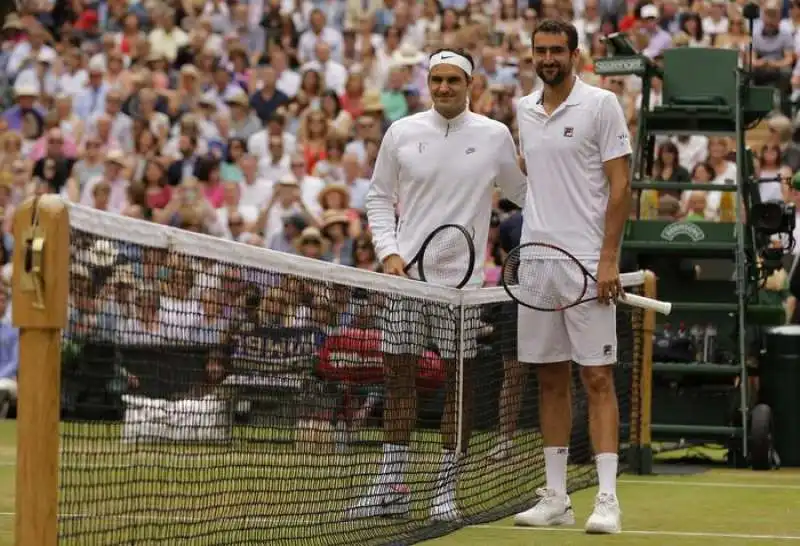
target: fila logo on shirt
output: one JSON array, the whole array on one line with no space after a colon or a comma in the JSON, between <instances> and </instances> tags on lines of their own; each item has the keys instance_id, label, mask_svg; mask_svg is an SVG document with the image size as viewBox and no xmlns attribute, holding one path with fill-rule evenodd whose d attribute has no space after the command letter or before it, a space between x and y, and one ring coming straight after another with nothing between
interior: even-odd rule
<instances>
[{"instance_id":1,"label":"fila logo on shirt","mask_svg":"<svg viewBox=\"0 0 800 546\"><path fill-rule=\"evenodd\" d=\"M563 136L566 137L570 138L573 137L574 131L573 127L565 127L564 129Z\"/></svg>"}]
</instances>

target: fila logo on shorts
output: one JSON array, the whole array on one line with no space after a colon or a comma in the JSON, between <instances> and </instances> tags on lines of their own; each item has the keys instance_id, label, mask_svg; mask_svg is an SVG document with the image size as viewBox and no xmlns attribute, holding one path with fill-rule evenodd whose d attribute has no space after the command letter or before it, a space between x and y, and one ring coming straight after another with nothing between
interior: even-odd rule
<instances>
[{"instance_id":1,"label":"fila logo on shorts","mask_svg":"<svg viewBox=\"0 0 800 546\"><path fill-rule=\"evenodd\" d=\"M574 131L573 127L565 127L563 132L563 136L569 138L573 137Z\"/></svg>"}]
</instances>

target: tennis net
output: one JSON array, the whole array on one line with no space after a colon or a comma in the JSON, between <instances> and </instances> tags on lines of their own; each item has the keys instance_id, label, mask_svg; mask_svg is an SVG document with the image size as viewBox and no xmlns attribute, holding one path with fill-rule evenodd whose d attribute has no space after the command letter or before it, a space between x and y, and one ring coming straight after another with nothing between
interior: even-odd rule
<instances>
[{"instance_id":1,"label":"tennis net","mask_svg":"<svg viewBox=\"0 0 800 546\"><path fill-rule=\"evenodd\" d=\"M62 351L62 410L59 514L59 543L79 546L168 543L200 545L291 544L359 545L412 544L472 524L499 519L531 506L544 480L534 374L515 363L516 310L501 288L459 291L303 258L72 206L69 320ZM619 364L616 377L623 424L623 450L635 440L639 411L639 377L645 340L641 311L619 308ZM407 467L401 480L411 493L409 503L391 517L353 516L353 509L368 492L386 463L385 432L389 426L392 442L410 430ZM569 489L580 489L595 483L583 389L576 381ZM444 448L467 452L457 460L454 495L461 518L436 518L432 509L440 492Z\"/></svg>"}]
</instances>

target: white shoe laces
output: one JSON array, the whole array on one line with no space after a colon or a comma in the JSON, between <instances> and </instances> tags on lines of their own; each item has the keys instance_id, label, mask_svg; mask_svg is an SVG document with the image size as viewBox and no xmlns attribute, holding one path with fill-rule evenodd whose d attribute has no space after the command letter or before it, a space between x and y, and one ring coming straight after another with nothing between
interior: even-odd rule
<instances>
[{"instance_id":1,"label":"white shoe laces","mask_svg":"<svg viewBox=\"0 0 800 546\"><path fill-rule=\"evenodd\" d=\"M613 494L603 493L597 495L594 508L594 513L603 517L614 516L618 509L618 503L616 498Z\"/></svg>"},{"instance_id":2,"label":"white shoe laces","mask_svg":"<svg viewBox=\"0 0 800 546\"><path fill-rule=\"evenodd\" d=\"M559 496L554 490L545 488L540 488L535 491L537 496L541 498L540 504L551 503L559 498Z\"/></svg>"}]
</instances>

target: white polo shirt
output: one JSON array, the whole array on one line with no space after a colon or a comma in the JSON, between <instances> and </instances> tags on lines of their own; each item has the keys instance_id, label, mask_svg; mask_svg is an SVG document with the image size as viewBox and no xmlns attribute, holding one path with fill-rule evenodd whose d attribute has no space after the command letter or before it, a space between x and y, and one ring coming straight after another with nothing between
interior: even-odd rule
<instances>
[{"instance_id":1,"label":"white polo shirt","mask_svg":"<svg viewBox=\"0 0 800 546\"><path fill-rule=\"evenodd\" d=\"M536 91L520 100L518 108L518 120L520 148L526 162L528 177L528 187L522 235L522 242L546 242L563 248L588 264L598 260L604 235L606 210L609 194L609 188L604 171L604 162L632 153L629 134L625 118L616 96L609 91L589 85L577 78L568 98L551 115L547 115L542 104L542 91Z\"/></svg>"},{"instance_id":2,"label":"white polo shirt","mask_svg":"<svg viewBox=\"0 0 800 546\"><path fill-rule=\"evenodd\" d=\"M382 260L392 254L399 254L407 263L414 257L429 234L439 225L451 223L463 226L475 234L476 262L474 283L481 283L487 242L494 187L498 185L508 199L523 207L527 188L525 178L518 166L516 151L511 133L505 125L481 115L466 111L450 121L432 109L395 121L389 128L381 144L365 205L377 255ZM400 205L399 222L395 222L395 203Z\"/></svg>"}]
</instances>

